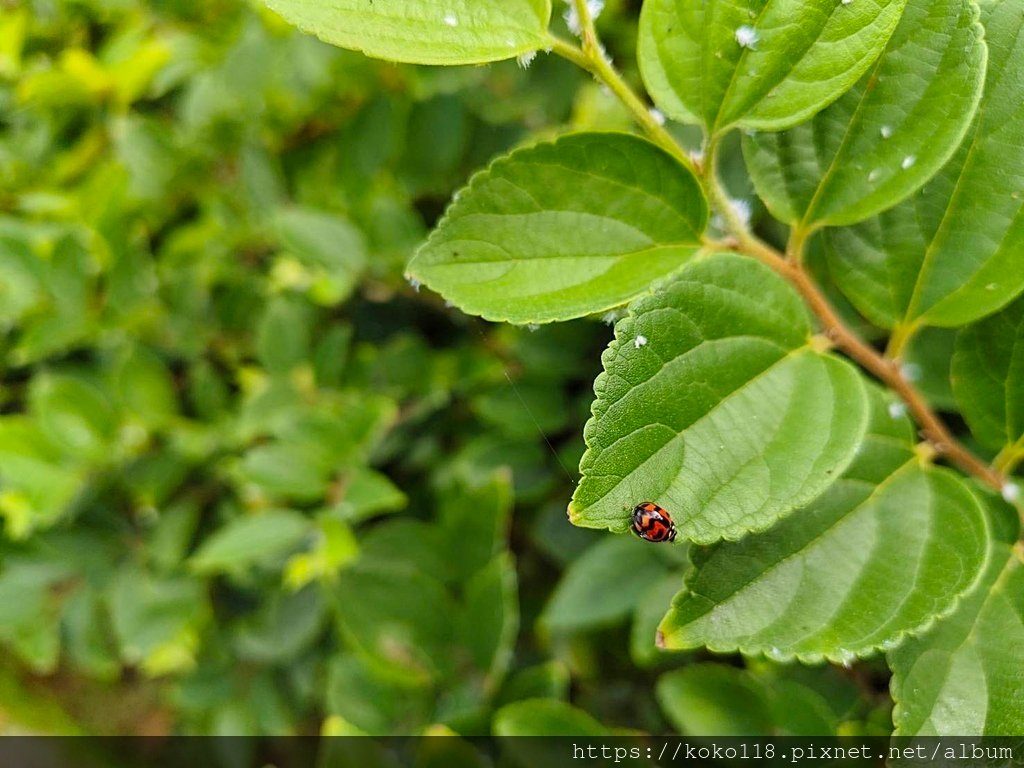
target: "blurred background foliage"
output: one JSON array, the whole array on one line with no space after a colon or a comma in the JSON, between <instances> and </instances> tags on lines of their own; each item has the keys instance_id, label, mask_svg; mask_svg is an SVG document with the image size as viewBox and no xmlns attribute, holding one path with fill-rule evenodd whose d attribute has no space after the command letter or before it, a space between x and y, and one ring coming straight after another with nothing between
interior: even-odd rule
<instances>
[{"instance_id":1,"label":"blurred background foliage","mask_svg":"<svg viewBox=\"0 0 1024 768\"><path fill-rule=\"evenodd\" d=\"M598 319L527 330L469 319L402 280L403 266L458 186L490 158L521 142L570 128L627 128L627 119L595 83L544 53L532 65L442 69L394 66L323 45L243 0L0 0L0 620L0 732L252 734L327 733L602 733L627 730L691 733L889 733L885 666L807 668L656 650L654 633L686 566L685 551L571 528L565 518L601 352L612 332ZM601 30L617 60L631 62L637 3L608 2Z\"/></svg>"}]
</instances>

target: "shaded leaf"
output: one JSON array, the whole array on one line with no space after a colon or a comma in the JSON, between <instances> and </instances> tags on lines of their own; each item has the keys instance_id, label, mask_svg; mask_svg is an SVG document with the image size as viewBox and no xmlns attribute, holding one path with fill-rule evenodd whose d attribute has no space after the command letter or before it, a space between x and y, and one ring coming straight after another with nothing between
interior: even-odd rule
<instances>
[{"instance_id":1,"label":"shaded leaf","mask_svg":"<svg viewBox=\"0 0 1024 768\"><path fill-rule=\"evenodd\" d=\"M761 736L774 732L774 725L768 694L764 686L744 670L721 665L699 664L682 668L661 676L656 687L657 698L667 717L682 734L694 736Z\"/></svg>"},{"instance_id":2,"label":"shaded leaf","mask_svg":"<svg viewBox=\"0 0 1024 768\"><path fill-rule=\"evenodd\" d=\"M1005 450L1007 459L1013 463L1024 457L1024 351L1024 302L1018 301L1002 312L964 329L957 335L951 379L956 400L976 439L993 450Z\"/></svg>"},{"instance_id":3,"label":"shaded leaf","mask_svg":"<svg viewBox=\"0 0 1024 768\"><path fill-rule=\"evenodd\" d=\"M554 633L577 632L617 623L626 618L639 600L666 571L666 560L650 544L631 537L612 537L600 541L569 566L550 598L541 617L542 626Z\"/></svg>"}]
</instances>

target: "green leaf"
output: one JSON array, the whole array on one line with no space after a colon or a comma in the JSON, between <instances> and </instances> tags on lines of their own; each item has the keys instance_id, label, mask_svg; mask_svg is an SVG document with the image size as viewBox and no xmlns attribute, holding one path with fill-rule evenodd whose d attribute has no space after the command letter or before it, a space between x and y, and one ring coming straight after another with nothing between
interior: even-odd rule
<instances>
[{"instance_id":1,"label":"green leaf","mask_svg":"<svg viewBox=\"0 0 1024 768\"><path fill-rule=\"evenodd\" d=\"M278 297L269 303L257 328L257 352L261 362L273 373L286 373L298 365L307 361L310 354L312 323L307 304L285 297Z\"/></svg>"},{"instance_id":2,"label":"green leaf","mask_svg":"<svg viewBox=\"0 0 1024 768\"><path fill-rule=\"evenodd\" d=\"M356 565L341 572L334 593L338 625L342 632L379 673L395 680L422 683L437 679L448 668L455 607L440 581L408 566L363 557Z\"/></svg>"},{"instance_id":3,"label":"green leaf","mask_svg":"<svg viewBox=\"0 0 1024 768\"><path fill-rule=\"evenodd\" d=\"M981 4L989 57L985 89L976 120L956 155L920 193L896 208L858 226L827 232L830 269L837 283L863 314L882 327L922 324L957 327L999 309L1024 289L1024 87L1016 75L1024 66L1024 20L1017 2L990 0ZM935 122L921 122L930 145L934 140ZM944 80L940 85L944 101L950 99L952 85Z\"/></svg>"},{"instance_id":4,"label":"green leaf","mask_svg":"<svg viewBox=\"0 0 1024 768\"><path fill-rule=\"evenodd\" d=\"M104 391L82 377L71 375L40 375L33 378L30 385L29 398L33 414L37 416L43 432L51 439L65 448L70 454L98 460L108 455L110 446L115 437L118 421L112 404Z\"/></svg>"},{"instance_id":5,"label":"green leaf","mask_svg":"<svg viewBox=\"0 0 1024 768\"><path fill-rule=\"evenodd\" d=\"M154 353L142 347L135 347L121 362L115 374L115 384L123 406L149 427L158 428L165 425L178 414L177 396L173 379L164 362Z\"/></svg>"},{"instance_id":6,"label":"green leaf","mask_svg":"<svg viewBox=\"0 0 1024 768\"><path fill-rule=\"evenodd\" d=\"M313 298L323 304L336 304L347 298L353 290L366 265L367 260L365 243L361 232L343 218L313 209L289 208L278 213L275 220L279 238L285 255L295 258L308 273L299 278L300 283L308 283Z\"/></svg>"},{"instance_id":7,"label":"green leaf","mask_svg":"<svg viewBox=\"0 0 1024 768\"><path fill-rule=\"evenodd\" d=\"M894 648L908 633L918 632L954 608L957 600L977 583L987 557L988 531L982 508L958 476L946 470L922 466L912 450L913 429L904 417L893 419L880 395L876 395L872 424L859 456L840 480L814 504L762 534L723 544L695 559L695 567L660 627L666 648L706 647L721 652L763 653L774 659L831 660L846 663L877 650Z\"/></svg>"},{"instance_id":8,"label":"green leaf","mask_svg":"<svg viewBox=\"0 0 1024 768\"><path fill-rule=\"evenodd\" d=\"M785 133L748 135L744 140L744 153L758 192L776 218L807 230L826 225L852 224L898 204L932 177L951 157L967 131L981 95L985 72L986 51L977 8L971 0L909 0L900 22L884 53L856 86L810 122Z\"/></svg>"},{"instance_id":9,"label":"green leaf","mask_svg":"<svg viewBox=\"0 0 1024 768\"><path fill-rule=\"evenodd\" d=\"M1009 462L1015 463L1024 457L1024 301L1018 301L1002 312L960 331L957 336L951 374L954 395L973 436L987 447L997 451L1007 451L1004 455Z\"/></svg>"},{"instance_id":10,"label":"green leaf","mask_svg":"<svg viewBox=\"0 0 1024 768\"><path fill-rule=\"evenodd\" d=\"M683 734L694 736L762 736L773 732L774 725L768 693L764 686L744 670L713 664L698 664L673 671L662 676L656 685L656 695L663 710L675 727Z\"/></svg>"},{"instance_id":11,"label":"green leaf","mask_svg":"<svg viewBox=\"0 0 1024 768\"><path fill-rule=\"evenodd\" d=\"M496 555L506 547L512 509L512 491L510 474L506 471L498 471L477 486L458 485L446 491L440 507L440 523L446 538L447 557L451 574L455 581L464 580L487 566Z\"/></svg>"},{"instance_id":12,"label":"green leaf","mask_svg":"<svg viewBox=\"0 0 1024 768\"><path fill-rule=\"evenodd\" d=\"M430 690L400 684L377 673L358 656L346 654L335 656L330 662L327 669L326 692L326 711L333 715L339 715L362 730L373 735L392 735L396 733L413 733L417 725L427 720L430 707ZM346 759L338 762L329 762L324 765L351 765ZM335 741L360 741L348 739Z\"/></svg>"},{"instance_id":13,"label":"green leaf","mask_svg":"<svg viewBox=\"0 0 1024 768\"><path fill-rule=\"evenodd\" d=\"M409 274L467 312L493 320L528 323L570 319L621 305L647 291L653 281L675 270L698 250L708 215L707 203L695 177L666 152L637 136L613 133L579 133L513 152L473 178L468 187L458 193L443 219L409 265Z\"/></svg>"},{"instance_id":14,"label":"green leaf","mask_svg":"<svg viewBox=\"0 0 1024 768\"><path fill-rule=\"evenodd\" d=\"M0 641L9 645L16 655L32 669L41 674L49 674L56 668L60 651L60 586L74 575L69 569L62 565L30 560L12 561L5 563L0 575Z\"/></svg>"},{"instance_id":15,"label":"green leaf","mask_svg":"<svg viewBox=\"0 0 1024 768\"><path fill-rule=\"evenodd\" d=\"M808 342L811 331L805 309L792 288L766 266L744 257L722 255L694 262L652 296L639 301L616 327L616 338L603 355L604 372L595 382L596 401L584 434L588 447L580 465L583 476L570 505L570 519L577 525L623 531L629 527L632 507L646 499L659 504L672 513L681 538L706 544L770 527L774 522L811 501L837 479L853 457L868 422L868 402L860 375L847 363L816 351Z\"/></svg>"},{"instance_id":16,"label":"green leaf","mask_svg":"<svg viewBox=\"0 0 1024 768\"><path fill-rule=\"evenodd\" d=\"M1020 671L1024 666L1024 574L1018 550L1011 553L1006 545L997 546L980 585L960 606L956 613L937 623L928 634L909 642L888 656L893 675L891 689L896 706L892 715L897 735L1004 735L1024 733L1024 689L1020 684Z\"/></svg>"},{"instance_id":17,"label":"green leaf","mask_svg":"<svg viewBox=\"0 0 1024 768\"><path fill-rule=\"evenodd\" d=\"M638 58L645 84L660 108L674 119L702 125L709 134L720 134L734 126L776 131L797 125L831 103L855 83L880 53L896 26L907 0L885 0L863 3L828 0L646 0L641 11Z\"/></svg>"},{"instance_id":18,"label":"green leaf","mask_svg":"<svg viewBox=\"0 0 1024 768\"><path fill-rule=\"evenodd\" d=\"M502 682L511 664L519 623L517 576L511 556L506 553L497 557L486 567L466 582L464 605L456 623L456 633L463 646L469 650L474 666L483 673L482 686L487 695L493 693Z\"/></svg>"},{"instance_id":19,"label":"green leaf","mask_svg":"<svg viewBox=\"0 0 1024 768\"><path fill-rule=\"evenodd\" d=\"M201 573L235 572L261 562L271 561L291 551L308 535L312 527L311 521L297 512L286 510L269 510L259 514L237 518L210 535L189 561L191 567Z\"/></svg>"},{"instance_id":20,"label":"green leaf","mask_svg":"<svg viewBox=\"0 0 1024 768\"><path fill-rule=\"evenodd\" d=\"M327 607L320 591L313 587L307 587L297 592L277 593L270 595L259 613L240 627L233 639L238 658L258 663L289 662L311 645L322 632L327 615Z\"/></svg>"},{"instance_id":21,"label":"green leaf","mask_svg":"<svg viewBox=\"0 0 1024 768\"><path fill-rule=\"evenodd\" d=\"M121 650L122 659L129 664L145 663L163 648L173 644L188 643L187 635L205 608L205 600L201 585L197 580L183 577L159 578L131 566L125 566L117 574L109 592L109 602L113 628Z\"/></svg>"},{"instance_id":22,"label":"green leaf","mask_svg":"<svg viewBox=\"0 0 1024 768\"><path fill-rule=\"evenodd\" d=\"M650 544L631 537L610 537L601 541L586 551L564 574L543 612L541 622L550 632L558 634L577 632L615 624L625 619L634 608L637 602L666 572L666 561Z\"/></svg>"},{"instance_id":23,"label":"green leaf","mask_svg":"<svg viewBox=\"0 0 1024 768\"><path fill-rule=\"evenodd\" d=\"M302 502L312 501L322 497L329 483L330 467L325 465L315 445L281 441L257 446L246 453L241 468L242 475L247 481L255 484L270 494Z\"/></svg>"},{"instance_id":24,"label":"green leaf","mask_svg":"<svg viewBox=\"0 0 1024 768\"><path fill-rule=\"evenodd\" d=\"M267 5L291 23L331 44L364 52L368 56L401 62L444 65L475 64L512 58L550 45L547 27L551 12L550 0L450 0L440 3L428 0L266 0Z\"/></svg>"},{"instance_id":25,"label":"green leaf","mask_svg":"<svg viewBox=\"0 0 1024 768\"><path fill-rule=\"evenodd\" d=\"M610 736L610 731L587 713L567 703L550 699L528 699L509 704L502 708L494 715L493 732L495 736L556 736L563 735L586 736ZM511 743L507 748L513 750L528 748L527 740Z\"/></svg>"},{"instance_id":26,"label":"green leaf","mask_svg":"<svg viewBox=\"0 0 1024 768\"><path fill-rule=\"evenodd\" d=\"M407 505L409 499L387 476L368 468L363 467L355 470L344 485L344 498L331 510L340 519L353 525L375 515L398 511Z\"/></svg>"},{"instance_id":27,"label":"green leaf","mask_svg":"<svg viewBox=\"0 0 1024 768\"><path fill-rule=\"evenodd\" d=\"M658 627L672 603L673 599L683 585L682 574L675 572L670 572L651 584L640 597L635 607L630 635L630 656L638 667L651 667L664 660L672 658L672 654L668 654L660 647L661 641L658 635Z\"/></svg>"},{"instance_id":28,"label":"green leaf","mask_svg":"<svg viewBox=\"0 0 1024 768\"><path fill-rule=\"evenodd\" d=\"M510 677L500 691L497 701L498 705L526 699L539 698L564 699L568 697L570 682L570 674L564 664L558 661L551 661L522 669Z\"/></svg>"}]
</instances>

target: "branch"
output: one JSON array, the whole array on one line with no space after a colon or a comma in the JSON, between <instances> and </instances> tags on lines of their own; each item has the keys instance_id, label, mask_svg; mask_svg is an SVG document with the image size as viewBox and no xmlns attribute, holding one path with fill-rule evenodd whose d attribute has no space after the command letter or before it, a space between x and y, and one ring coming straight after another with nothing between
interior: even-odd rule
<instances>
[{"instance_id":1,"label":"branch","mask_svg":"<svg viewBox=\"0 0 1024 768\"><path fill-rule=\"evenodd\" d=\"M767 265L791 282L821 323L825 333L836 346L900 397L920 427L922 436L935 452L999 493L1005 491L1009 479L1004 473L1014 460L1007 459L993 466L988 465L959 442L915 387L904 376L897 360L882 354L861 339L847 327L802 265L803 248L810 232L802 230L795 232L784 254L756 236L738 214L717 174L718 138L714 137L708 142L705 160L699 167L629 87L607 58L599 41L585 0L572 0L580 19L582 46L552 36L552 51L586 69L613 91L655 142L667 150L692 172L703 180L710 202L722 217L730 234L728 242L707 241L708 245L722 247L754 257ZM896 352L902 345L902 340L896 340Z\"/></svg>"},{"instance_id":2,"label":"branch","mask_svg":"<svg viewBox=\"0 0 1024 768\"><path fill-rule=\"evenodd\" d=\"M827 336L844 352L889 388L899 395L921 428L921 434L932 446L937 454L944 457L969 474L973 475L998 492L1002 492L1008 479L999 471L981 460L961 444L927 403L924 397L905 377L898 362L885 356L861 339L844 323L801 264L803 239L796 240L796 252L792 242L785 255L756 237L735 214L730 201L717 175L716 145L711 143L704 175L709 195L723 217L735 240L731 249L754 257L766 264L791 282L820 321Z\"/></svg>"},{"instance_id":3,"label":"branch","mask_svg":"<svg viewBox=\"0 0 1024 768\"><path fill-rule=\"evenodd\" d=\"M653 141L675 158L694 175L699 175L699 170L690 156L652 113L650 109L630 87L611 63L597 37L592 18L584 0L575 0L581 26L582 47L556 36L551 36L551 51L574 63L589 72L612 91Z\"/></svg>"}]
</instances>

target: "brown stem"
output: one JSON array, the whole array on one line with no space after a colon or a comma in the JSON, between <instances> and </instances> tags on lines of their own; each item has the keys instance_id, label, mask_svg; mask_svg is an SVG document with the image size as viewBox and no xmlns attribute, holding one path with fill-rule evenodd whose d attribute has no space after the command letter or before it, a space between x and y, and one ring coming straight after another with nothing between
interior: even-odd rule
<instances>
[{"instance_id":1,"label":"brown stem","mask_svg":"<svg viewBox=\"0 0 1024 768\"><path fill-rule=\"evenodd\" d=\"M581 19L583 44L582 49L564 41L555 39L553 50L591 72L610 87L654 140L671 151L691 170L702 178L711 203L722 216L730 235L727 242L708 241L707 245L727 248L757 258L790 281L822 324L826 334L837 347L900 396L921 429L921 433L936 453L998 492L1003 491L1008 479L1002 471L985 463L958 441L917 390L904 376L897 360L889 358L865 342L846 326L802 265L803 248L811 230L803 229L794 232L785 255L757 237L739 217L717 175L718 140L715 136L707 143L705 163L697 165L682 151L668 132L653 119L640 100L626 85L602 52L585 0L574 0ZM900 339L894 352L898 353L904 341Z\"/></svg>"},{"instance_id":2,"label":"brown stem","mask_svg":"<svg viewBox=\"0 0 1024 768\"><path fill-rule=\"evenodd\" d=\"M797 264L777 258L778 265L772 265L793 284L822 323L826 333L839 348L900 396L921 428L922 435L929 441L937 452L966 472L977 477L997 491L1001 491L1007 480L1003 475L974 455L954 437L948 428L929 406L921 394L902 374L899 364L885 357L847 328L826 299L804 270Z\"/></svg>"}]
</instances>

